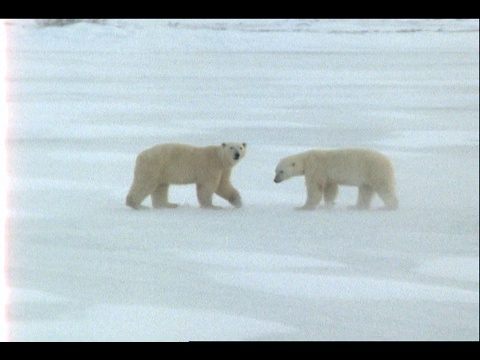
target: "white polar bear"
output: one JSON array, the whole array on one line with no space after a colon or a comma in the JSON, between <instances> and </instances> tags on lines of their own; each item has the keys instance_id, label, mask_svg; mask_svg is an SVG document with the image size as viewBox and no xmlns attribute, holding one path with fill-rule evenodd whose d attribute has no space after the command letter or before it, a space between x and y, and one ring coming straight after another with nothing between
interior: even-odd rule
<instances>
[{"instance_id":1,"label":"white polar bear","mask_svg":"<svg viewBox=\"0 0 480 360\"><path fill-rule=\"evenodd\" d=\"M212 204L212 198L214 193L227 200L237 208L243 206L240 194L233 186L230 181L232 169L246 154L246 143L230 142L215 146L198 147L175 143L157 145L143 151L137 156L134 172L134 179L126 199L126 205L136 209L140 208L142 201L151 194L153 208L173 208L179 206L168 202L168 189L171 184L196 184L197 197L201 207L208 208L219 208Z\"/></svg>"},{"instance_id":2,"label":"white polar bear","mask_svg":"<svg viewBox=\"0 0 480 360\"><path fill-rule=\"evenodd\" d=\"M291 177L304 175L307 189L307 201L301 209L314 210L325 195L325 202L327 207L333 206L338 193L338 185L358 186L358 199L355 208L362 209L368 209L375 192L379 195L385 205L385 209L394 210L398 208L398 202L395 191L395 183L393 166L389 159L384 155L377 151L365 149L351 149L325 150L312 150L283 158L276 167L275 183L279 183Z\"/></svg>"}]
</instances>

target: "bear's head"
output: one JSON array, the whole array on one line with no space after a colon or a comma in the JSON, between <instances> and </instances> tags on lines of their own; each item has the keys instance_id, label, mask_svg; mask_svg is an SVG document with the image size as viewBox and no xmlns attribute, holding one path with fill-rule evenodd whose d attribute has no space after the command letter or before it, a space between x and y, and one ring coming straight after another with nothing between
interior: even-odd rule
<instances>
[{"instance_id":1,"label":"bear's head","mask_svg":"<svg viewBox=\"0 0 480 360\"><path fill-rule=\"evenodd\" d=\"M246 143L229 142L227 143L222 143L221 148L224 161L231 166L235 165L245 156L246 150Z\"/></svg>"},{"instance_id":2,"label":"bear's head","mask_svg":"<svg viewBox=\"0 0 480 360\"><path fill-rule=\"evenodd\" d=\"M275 183L279 183L283 181L288 179L293 176L298 176L303 174L303 168L301 159L298 158L298 156L290 156L281 160L278 164L275 171L276 173L274 180Z\"/></svg>"}]
</instances>

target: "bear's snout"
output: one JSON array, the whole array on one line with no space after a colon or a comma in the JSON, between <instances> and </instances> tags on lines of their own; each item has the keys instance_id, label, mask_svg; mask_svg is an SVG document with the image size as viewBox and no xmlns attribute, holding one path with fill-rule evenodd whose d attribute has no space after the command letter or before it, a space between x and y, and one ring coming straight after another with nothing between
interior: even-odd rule
<instances>
[{"instance_id":1,"label":"bear's snout","mask_svg":"<svg viewBox=\"0 0 480 360\"><path fill-rule=\"evenodd\" d=\"M275 184L276 183L280 183L281 182L285 179L284 176L284 171L282 170L278 171L276 171L276 175L274 179Z\"/></svg>"},{"instance_id":2,"label":"bear's snout","mask_svg":"<svg viewBox=\"0 0 480 360\"><path fill-rule=\"evenodd\" d=\"M234 155L234 160L238 160L240 157L240 155L237 151Z\"/></svg>"}]
</instances>

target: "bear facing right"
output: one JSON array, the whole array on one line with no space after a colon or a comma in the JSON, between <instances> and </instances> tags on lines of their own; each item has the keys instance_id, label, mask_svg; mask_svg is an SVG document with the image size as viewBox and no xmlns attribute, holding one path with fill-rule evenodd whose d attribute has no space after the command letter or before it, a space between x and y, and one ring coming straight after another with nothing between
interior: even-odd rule
<instances>
[{"instance_id":1,"label":"bear facing right","mask_svg":"<svg viewBox=\"0 0 480 360\"><path fill-rule=\"evenodd\" d=\"M309 210L315 209L324 197L327 208L332 207L338 194L338 186L342 185L358 187L358 199L354 208L361 209L368 209L376 192L385 204L385 210L395 210L399 207L395 189L395 181L393 165L387 156L375 150L350 148L332 150L312 150L286 157L280 160L276 168L275 183L279 183L294 176L305 176L305 180L307 192L307 199L304 205L298 209Z\"/></svg>"},{"instance_id":2,"label":"bear facing right","mask_svg":"<svg viewBox=\"0 0 480 360\"><path fill-rule=\"evenodd\" d=\"M212 204L212 196L216 194L228 201L234 206L238 208L243 205L239 191L231 183L231 176L232 170L246 154L246 143L229 142L216 146L210 146L198 147L185 144L172 143L166 144L159 144L144 150L138 154L135 164L133 181L126 199L126 205L135 209L144 208L141 204L147 196L151 196L153 208L175 208L179 205L169 202L168 193L170 185L196 184L197 198L202 208L218 209L219 207Z\"/></svg>"}]
</instances>

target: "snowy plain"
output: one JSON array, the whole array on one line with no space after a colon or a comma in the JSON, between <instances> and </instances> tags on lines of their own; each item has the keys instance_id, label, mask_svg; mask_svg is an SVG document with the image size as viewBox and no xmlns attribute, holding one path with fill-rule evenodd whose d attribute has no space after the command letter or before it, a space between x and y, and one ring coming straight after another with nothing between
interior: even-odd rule
<instances>
[{"instance_id":1,"label":"snowy plain","mask_svg":"<svg viewBox=\"0 0 480 360\"><path fill-rule=\"evenodd\" d=\"M10 117L7 142L9 154L8 279L10 294L7 312L10 341L176 341L203 340L479 340L479 20L109 20L99 23L83 22L59 27L47 26L34 20L7 20L9 54L8 97ZM218 212L198 208L194 185L172 187L170 198L183 206L173 210L134 211L124 205L138 151L163 141L202 145L219 144L224 141L247 142L247 155L233 172L233 182L243 196L244 207L237 210L217 197L213 203L226 207ZM293 209L303 204L306 194L302 178L274 185L274 170L279 158L310 148L364 147L378 149L391 157L395 167L400 207L396 212L346 210L356 199L356 189L342 187L335 209L301 212Z\"/></svg>"}]
</instances>

